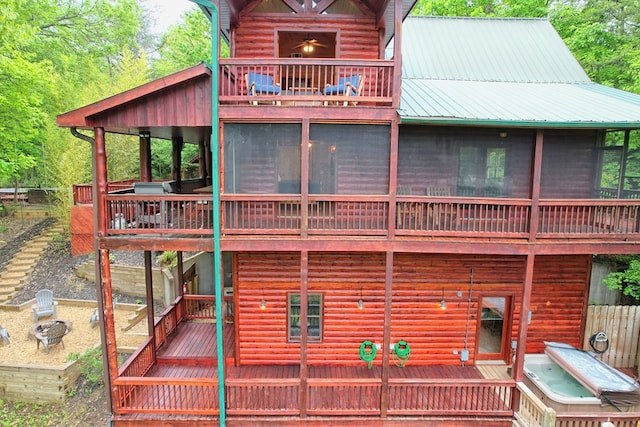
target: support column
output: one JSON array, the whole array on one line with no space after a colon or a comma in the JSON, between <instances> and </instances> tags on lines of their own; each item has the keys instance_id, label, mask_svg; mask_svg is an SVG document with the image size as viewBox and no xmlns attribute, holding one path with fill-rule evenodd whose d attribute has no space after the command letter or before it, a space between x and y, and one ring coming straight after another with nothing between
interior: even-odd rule
<instances>
[{"instance_id":1,"label":"support column","mask_svg":"<svg viewBox=\"0 0 640 427\"><path fill-rule=\"evenodd\" d=\"M98 253L98 260L95 262L100 264L102 275L100 278L100 288L102 292L98 293L102 304L101 323L103 329L105 338L104 343L103 361L106 357L106 370L108 377L108 381L105 387L108 385L112 395L116 395L116 391L113 387L113 381L118 377L118 361L116 335L112 294L112 288L110 267L109 254L109 250L105 249L100 249ZM112 401L112 412L115 412L116 406Z\"/></svg>"},{"instance_id":2,"label":"support column","mask_svg":"<svg viewBox=\"0 0 640 427\"><path fill-rule=\"evenodd\" d=\"M183 146L183 137L172 137L172 178L175 182L175 192L181 193L181 167L182 159L181 155Z\"/></svg>"},{"instance_id":3,"label":"support column","mask_svg":"<svg viewBox=\"0 0 640 427\"><path fill-rule=\"evenodd\" d=\"M300 167L301 175L301 197L300 212L301 238L304 239L308 237L308 218L309 174L310 144L310 123L308 118L304 118L302 122L301 143L301 163Z\"/></svg>"},{"instance_id":4,"label":"support column","mask_svg":"<svg viewBox=\"0 0 640 427\"><path fill-rule=\"evenodd\" d=\"M152 262L151 251L144 251L145 279L146 292L147 308L147 313L148 333L151 338L153 342L153 348L155 348L154 317L154 302L153 285L152 266Z\"/></svg>"},{"instance_id":5,"label":"support column","mask_svg":"<svg viewBox=\"0 0 640 427\"><path fill-rule=\"evenodd\" d=\"M620 199L624 198L624 186L626 177L627 161L627 157L629 149L630 134L630 130L626 130L624 136L624 143L621 157L620 166L619 180L617 190L617 198Z\"/></svg>"},{"instance_id":6,"label":"support column","mask_svg":"<svg viewBox=\"0 0 640 427\"><path fill-rule=\"evenodd\" d=\"M542 161L543 153L544 131L540 129L537 130L534 149L534 155L531 176L532 174L531 191L530 193L531 201L530 224L529 229L529 239L531 242L535 241L538 230L539 212L539 206L541 187Z\"/></svg>"},{"instance_id":7,"label":"support column","mask_svg":"<svg viewBox=\"0 0 640 427\"><path fill-rule=\"evenodd\" d=\"M397 181L398 159L398 149L399 129L398 120L393 120L390 125L390 153L389 176L389 205L388 209L389 215L388 221L389 239L393 239L395 237L397 224L397 218L396 214L397 210L397 203L396 199L397 193Z\"/></svg>"},{"instance_id":8,"label":"support column","mask_svg":"<svg viewBox=\"0 0 640 427\"><path fill-rule=\"evenodd\" d=\"M204 141L200 141L198 147L198 175L201 180L202 187L208 185L207 179L209 172L207 166L207 153L206 146Z\"/></svg>"},{"instance_id":9,"label":"support column","mask_svg":"<svg viewBox=\"0 0 640 427\"><path fill-rule=\"evenodd\" d=\"M177 251L177 274L176 287L179 288L175 290L175 295L184 295L184 272L183 255L183 251Z\"/></svg>"},{"instance_id":10,"label":"support column","mask_svg":"<svg viewBox=\"0 0 640 427\"><path fill-rule=\"evenodd\" d=\"M391 342L391 324L392 302L393 269L394 255L393 251L387 251L386 255L385 286L384 313L383 347L382 366L381 391L380 414L383 419L387 416L389 393L390 348Z\"/></svg>"},{"instance_id":11,"label":"support column","mask_svg":"<svg viewBox=\"0 0 640 427\"><path fill-rule=\"evenodd\" d=\"M151 138L149 133L141 133L139 136L139 156L140 180L143 182L152 182L151 152Z\"/></svg>"},{"instance_id":12,"label":"support column","mask_svg":"<svg viewBox=\"0 0 640 427\"><path fill-rule=\"evenodd\" d=\"M308 324L308 252L304 249L300 255L300 344L300 416L304 419L307 415L307 404L308 396L307 392L308 368L307 362Z\"/></svg>"},{"instance_id":13,"label":"support column","mask_svg":"<svg viewBox=\"0 0 640 427\"><path fill-rule=\"evenodd\" d=\"M111 287L111 280L108 259L109 252L106 250L106 270L104 266L104 255L100 249L100 238L106 235L106 196L108 191L107 174L107 165L105 135L103 128L94 128L94 135L92 159L94 174L93 181L94 219L94 242L95 264L96 290L100 321L101 344L103 349L108 349L110 344L115 345L115 336L107 333L110 328L106 326L109 322L113 325L113 314L111 309L111 317L107 316L109 312L106 294L111 301L111 291L107 295L104 290L105 286ZM117 377L117 363L114 371L108 351L102 351L102 357L104 372L105 389L110 391L106 394L110 410L113 414L116 408L112 398L112 380Z\"/></svg>"}]
</instances>

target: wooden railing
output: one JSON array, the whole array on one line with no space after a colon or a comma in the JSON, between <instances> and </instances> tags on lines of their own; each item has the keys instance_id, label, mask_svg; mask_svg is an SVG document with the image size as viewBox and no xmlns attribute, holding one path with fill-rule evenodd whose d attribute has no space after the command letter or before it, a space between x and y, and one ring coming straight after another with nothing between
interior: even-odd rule
<instances>
[{"instance_id":1,"label":"wooden railing","mask_svg":"<svg viewBox=\"0 0 640 427\"><path fill-rule=\"evenodd\" d=\"M119 371L119 376L130 377L144 377L154 365L156 360L151 337L148 337L144 342L125 362Z\"/></svg>"},{"instance_id":2,"label":"wooden railing","mask_svg":"<svg viewBox=\"0 0 640 427\"><path fill-rule=\"evenodd\" d=\"M129 194L107 195L108 233L112 235L153 234L212 235L212 224L211 195L181 194L151 195Z\"/></svg>"},{"instance_id":3,"label":"wooden railing","mask_svg":"<svg viewBox=\"0 0 640 427\"><path fill-rule=\"evenodd\" d=\"M114 381L116 409L116 414L143 414L147 413L162 414L190 414L215 415L219 413L218 382L216 378L183 378L139 377L120 377Z\"/></svg>"},{"instance_id":4,"label":"wooden railing","mask_svg":"<svg viewBox=\"0 0 640 427\"><path fill-rule=\"evenodd\" d=\"M380 407L381 380L377 378L309 378L307 382L308 388L307 411L309 415L380 415Z\"/></svg>"},{"instance_id":5,"label":"wooden railing","mask_svg":"<svg viewBox=\"0 0 640 427\"><path fill-rule=\"evenodd\" d=\"M307 204L303 207L301 195L281 194L233 194L221 196L221 230L224 235L336 235L372 235L387 236L390 219L389 196L309 195ZM528 238L531 229L532 201L527 199L398 196L394 221L397 236L427 237L436 236ZM108 235L154 234L209 237L213 234L211 195L181 194L151 195L130 194L107 195ZM554 200L540 200L536 238L570 238L627 239L635 234L640 240L640 200Z\"/></svg>"},{"instance_id":6,"label":"wooden railing","mask_svg":"<svg viewBox=\"0 0 640 427\"><path fill-rule=\"evenodd\" d=\"M469 235L476 236L489 235L499 237L526 237L529 230L529 221L531 209L531 202L526 199L486 199L448 198L431 198L398 196L396 215L396 234L461 235Z\"/></svg>"},{"instance_id":7,"label":"wooden railing","mask_svg":"<svg viewBox=\"0 0 640 427\"><path fill-rule=\"evenodd\" d=\"M93 204L93 195L92 184L75 184L72 186L73 190L73 199L75 205L80 204ZM113 182L108 184L108 192L120 191L128 189L132 187L133 180L124 180L126 181Z\"/></svg>"},{"instance_id":8,"label":"wooden railing","mask_svg":"<svg viewBox=\"0 0 640 427\"><path fill-rule=\"evenodd\" d=\"M282 106L325 106L338 105L342 106L363 105L392 106L394 61L382 60L363 60L286 58L264 59L219 59L222 69L219 92L219 103L224 104L263 104ZM363 81L358 96L339 94L325 94L325 87L339 84L340 79L358 76ZM250 73L265 76L271 84L268 91L253 95L248 92L246 76Z\"/></svg>"},{"instance_id":9,"label":"wooden railing","mask_svg":"<svg viewBox=\"0 0 640 427\"><path fill-rule=\"evenodd\" d=\"M197 319L215 319L215 296L209 295L184 295L181 300L184 307L185 314L185 318L190 320Z\"/></svg>"},{"instance_id":10,"label":"wooden railing","mask_svg":"<svg viewBox=\"0 0 640 427\"><path fill-rule=\"evenodd\" d=\"M431 380L416 378L389 378L389 406L388 413L392 415L477 416L475 415L512 417L511 396L515 385L513 380L474 379L454 380Z\"/></svg>"},{"instance_id":11,"label":"wooden railing","mask_svg":"<svg viewBox=\"0 0 640 427\"><path fill-rule=\"evenodd\" d=\"M538 233L539 237L574 237L578 234L582 237L602 237L602 235L624 235L640 233L640 200L610 200L590 199L574 200L544 200L540 202Z\"/></svg>"},{"instance_id":12,"label":"wooden railing","mask_svg":"<svg viewBox=\"0 0 640 427\"><path fill-rule=\"evenodd\" d=\"M165 309L165 311L161 314L160 319L156 320L154 327L155 349L158 350L167 342L167 338L176 330L178 325L185 317L185 313L183 305L183 297L178 297L174 303Z\"/></svg>"},{"instance_id":13,"label":"wooden railing","mask_svg":"<svg viewBox=\"0 0 640 427\"><path fill-rule=\"evenodd\" d=\"M553 427L555 424L556 414L553 409L546 406L524 383L518 382L516 385L520 395L518 411L514 414L514 418L523 426L534 427Z\"/></svg>"},{"instance_id":14,"label":"wooden railing","mask_svg":"<svg viewBox=\"0 0 640 427\"><path fill-rule=\"evenodd\" d=\"M300 378L225 378L225 392L227 411L229 415L299 415Z\"/></svg>"}]
</instances>

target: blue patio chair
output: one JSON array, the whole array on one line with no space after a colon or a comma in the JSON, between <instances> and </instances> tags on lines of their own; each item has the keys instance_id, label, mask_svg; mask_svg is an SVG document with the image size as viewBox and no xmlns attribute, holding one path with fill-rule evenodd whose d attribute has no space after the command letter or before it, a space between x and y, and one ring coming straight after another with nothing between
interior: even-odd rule
<instances>
[{"instance_id":1,"label":"blue patio chair","mask_svg":"<svg viewBox=\"0 0 640 427\"><path fill-rule=\"evenodd\" d=\"M58 302L54 301L53 292L47 289L41 289L36 293L35 298L36 303L32 305L32 309L34 316L34 321L38 322L39 318L53 315L53 319L57 319L57 308Z\"/></svg>"},{"instance_id":2,"label":"blue patio chair","mask_svg":"<svg viewBox=\"0 0 640 427\"><path fill-rule=\"evenodd\" d=\"M281 92L280 83L274 83L273 77L269 75L251 72L245 75L246 83L247 87L247 91L250 96L263 95L280 95ZM257 105L258 101L250 101L253 105ZM279 100L276 105L280 105Z\"/></svg>"},{"instance_id":3,"label":"blue patio chair","mask_svg":"<svg viewBox=\"0 0 640 427\"><path fill-rule=\"evenodd\" d=\"M359 96L362 90L364 79L364 77L359 75L352 75L345 77L340 77L336 85L331 85L327 84L324 89L324 95L331 96L351 96L355 97ZM342 103L345 107L347 104L347 100ZM352 101L353 106L357 104L357 101ZM323 104L328 105L327 100Z\"/></svg>"}]
</instances>

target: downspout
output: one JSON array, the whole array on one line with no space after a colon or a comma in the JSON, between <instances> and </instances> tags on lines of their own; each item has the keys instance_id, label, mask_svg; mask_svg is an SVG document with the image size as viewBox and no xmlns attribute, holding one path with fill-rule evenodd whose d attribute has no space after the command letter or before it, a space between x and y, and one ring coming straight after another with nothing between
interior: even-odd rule
<instances>
[{"instance_id":1,"label":"downspout","mask_svg":"<svg viewBox=\"0 0 640 427\"><path fill-rule=\"evenodd\" d=\"M213 230L214 248L214 280L215 298L217 359L219 406L219 425L222 427L226 426L224 358L223 327L221 264L220 229L220 199L219 160L219 121L218 102L219 66L218 62L219 42L218 6L211 0L191 0L200 5L210 8L211 18L211 39L212 43L211 52L211 139L212 163L211 167L212 185Z\"/></svg>"}]
</instances>

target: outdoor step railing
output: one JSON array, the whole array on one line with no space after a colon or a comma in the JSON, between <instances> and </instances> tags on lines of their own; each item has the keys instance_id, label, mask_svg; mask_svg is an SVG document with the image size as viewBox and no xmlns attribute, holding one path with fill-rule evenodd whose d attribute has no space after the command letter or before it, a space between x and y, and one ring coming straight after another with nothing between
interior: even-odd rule
<instances>
[{"instance_id":1,"label":"outdoor step railing","mask_svg":"<svg viewBox=\"0 0 640 427\"><path fill-rule=\"evenodd\" d=\"M223 236L260 235L278 235L387 236L392 224L396 236L429 237L485 237L528 238L532 228L532 201L528 199L397 196L394 218L390 218L389 196L329 195L308 195L304 206L302 195L286 194L232 194L221 196L220 226ZM107 195L107 234L113 236L142 234L146 235L210 237L213 233L213 213L211 196L206 194L182 194L144 195L129 193ZM535 238L589 238L615 240L640 237L640 199L611 200L595 199L565 200L547 199L539 201Z\"/></svg>"},{"instance_id":2,"label":"outdoor step railing","mask_svg":"<svg viewBox=\"0 0 640 427\"><path fill-rule=\"evenodd\" d=\"M377 106L392 106L394 66L391 60L351 60L327 58L317 59L291 58L252 59L230 58L220 60L221 71L220 75L219 102L223 104L237 104L252 105L262 104L280 106L354 106L358 105ZM325 87L339 84L340 79L349 78L357 75L362 81L362 86L358 95L331 94L325 95ZM268 91L253 95L248 92L246 76L252 73L272 79L272 84Z\"/></svg>"}]
</instances>

